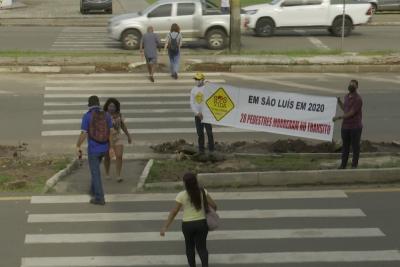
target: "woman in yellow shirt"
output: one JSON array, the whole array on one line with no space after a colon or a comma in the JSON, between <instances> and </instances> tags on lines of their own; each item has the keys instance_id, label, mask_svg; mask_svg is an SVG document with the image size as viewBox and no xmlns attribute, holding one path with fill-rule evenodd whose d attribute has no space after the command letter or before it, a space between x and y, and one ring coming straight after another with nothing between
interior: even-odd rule
<instances>
[{"instance_id":1,"label":"woman in yellow shirt","mask_svg":"<svg viewBox=\"0 0 400 267\"><path fill-rule=\"evenodd\" d=\"M202 190L199 186L196 175L192 173L188 173L183 176L183 179L185 190L179 193L176 198L176 206L172 209L166 222L160 232L160 236L165 236L165 233L182 207L183 208L182 231L184 235L186 247L186 253L188 261L190 267L196 267L195 258L195 248L196 248L202 263L202 267L208 267L208 252L206 244L208 232L208 227L204 207ZM207 197L208 204L215 210L217 209L216 204L205 189L204 191Z\"/></svg>"}]
</instances>

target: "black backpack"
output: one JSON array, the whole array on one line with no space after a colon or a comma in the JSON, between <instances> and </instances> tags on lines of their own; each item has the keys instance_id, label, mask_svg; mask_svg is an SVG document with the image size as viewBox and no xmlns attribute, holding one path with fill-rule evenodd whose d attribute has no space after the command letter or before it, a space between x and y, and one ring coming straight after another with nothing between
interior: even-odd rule
<instances>
[{"instance_id":1,"label":"black backpack","mask_svg":"<svg viewBox=\"0 0 400 267\"><path fill-rule=\"evenodd\" d=\"M172 38L172 36L170 33L169 48L170 52L174 53L178 53L179 49L178 40L179 34L175 37L177 38Z\"/></svg>"}]
</instances>

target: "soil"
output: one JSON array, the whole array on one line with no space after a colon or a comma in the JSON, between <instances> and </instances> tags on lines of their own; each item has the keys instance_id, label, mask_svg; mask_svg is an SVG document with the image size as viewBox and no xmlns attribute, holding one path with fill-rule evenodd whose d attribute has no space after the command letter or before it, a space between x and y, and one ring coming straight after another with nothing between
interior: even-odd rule
<instances>
[{"instance_id":1,"label":"soil","mask_svg":"<svg viewBox=\"0 0 400 267\"><path fill-rule=\"evenodd\" d=\"M299 139L292 140L291 138L287 140L279 140L275 142L258 142L256 141L252 142L242 141L231 143L218 142L215 146L216 147L216 151L224 153L258 153L262 154L275 153L339 153L341 150L341 145L334 142L324 142L315 144L309 143ZM196 146L192 143L187 143L186 140L181 139L176 141L163 143L152 147L153 150L158 153L175 153L187 150L190 146L196 151ZM379 143L366 140L361 143L361 153L372 152L400 152L400 146L393 143L385 143L383 142Z\"/></svg>"},{"instance_id":2,"label":"soil","mask_svg":"<svg viewBox=\"0 0 400 267\"><path fill-rule=\"evenodd\" d=\"M65 168L69 161L69 159L65 157L49 158L38 158L19 156L4 156L0 158L0 192L16 191L29 192L40 192L47 180L61 169ZM13 150L9 151L7 147L5 150L3 145L2 150L3 155L9 153L14 154Z\"/></svg>"}]
</instances>

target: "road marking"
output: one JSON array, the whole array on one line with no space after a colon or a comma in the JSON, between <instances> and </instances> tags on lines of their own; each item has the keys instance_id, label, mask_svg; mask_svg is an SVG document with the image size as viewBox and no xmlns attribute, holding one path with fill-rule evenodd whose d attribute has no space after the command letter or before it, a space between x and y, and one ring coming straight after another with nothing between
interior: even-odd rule
<instances>
[{"instance_id":1,"label":"road marking","mask_svg":"<svg viewBox=\"0 0 400 267\"><path fill-rule=\"evenodd\" d=\"M316 191L270 191L248 192L212 192L212 197L217 200L260 200L283 199L317 199L340 198L347 198L347 196L342 190L322 190ZM116 194L106 195L106 199L108 203L115 202L160 201L164 201L169 199L173 200L177 195L173 193L154 193L150 194ZM60 195L58 196L32 196L31 203L34 204L50 204L73 203L88 203L91 197L87 195Z\"/></svg>"},{"instance_id":2,"label":"road marking","mask_svg":"<svg viewBox=\"0 0 400 267\"><path fill-rule=\"evenodd\" d=\"M159 117L137 118L128 118L124 117L124 122L127 123L144 123L165 122L193 122L195 118L191 117ZM45 119L41 121L43 125L49 125L70 124L80 124L82 121L82 119L59 119L49 120Z\"/></svg>"},{"instance_id":3,"label":"road marking","mask_svg":"<svg viewBox=\"0 0 400 267\"><path fill-rule=\"evenodd\" d=\"M54 48L65 47L69 48L68 47L72 48L74 47L78 48L85 47L90 50L90 48L88 46L92 47L92 51L94 47L95 48L101 48L99 47L109 48L105 45L112 45L110 44L53 44L52 47ZM116 46L111 46L115 48L116 48L120 46L120 44L112 44Z\"/></svg>"},{"instance_id":4,"label":"road marking","mask_svg":"<svg viewBox=\"0 0 400 267\"><path fill-rule=\"evenodd\" d=\"M102 79L101 81L100 79L94 80L60 80L62 79L54 80L49 80L48 79L47 84L55 84L53 83L60 84L119 84L132 83L136 85L139 84L155 84L150 81L151 80L145 79L134 79L133 77L129 79L121 79L121 78L117 80L116 79L108 80ZM162 81L162 85L167 84L191 84L193 85L194 83L192 79L179 79L177 80L163 80L159 82L161 83ZM210 80L211 83L225 83L225 80L221 79L213 79L215 80Z\"/></svg>"},{"instance_id":5,"label":"road marking","mask_svg":"<svg viewBox=\"0 0 400 267\"><path fill-rule=\"evenodd\" d=\"M47 78L100 78L116 78L114 77L122 78L143 77L143 74L135 73L125 74L127 73L92 73L90 74L51 74L47 75ZM170 74L166 73L157 73L153 76L156 78L161 77L170 77ZM205 77L211 76L221 76L222 74L217 72L215 73L209 73L204 73ZM194 73L182 73L178 76L185 77L192 77L196 74Z\"/></svg>"},{"instance_id":6,"label":"road marking","mask_svg":"<svg viewBox=\"0 0 400 267\"><path fill-rule=\"evenodd\" d=\"M123 101L122 103L124 107L132 105L134 106L139 105L147 105L145 106L152 105L187 105L189 101ZM45 101L44 106L87 106L87 102L75 102L71 101L69 102L46 102Z\"/></svg>"},{"instance_id":7,"label":"road marking","mask_svg":"<svg viewBox=\"0 0 400 267\"><path fill-rule=\"evenodd\" d=\"M169 97L188 97L191 95L188 93L168 93L148 94L143 94L145 93L139 94L100 94L102 93L96 95L101 98L107 98L111 97L118 98L138 98L140 97L145 98L162 97L160 98ZM91 96L93 94L45 94L44 97L47 98L87 98Z\"/></svg>"},{"instance_id":8,"label":"road marking","mask_svg":"<svg viewBox=\"0 0 400 267\"><path fill-rule=\"evenodd\" d=\"M53 43L53 46L64 45L66 44L71 45L83 44L87 45L88 44L120 44L119 42L109 41L78 41L74 40L76 41L57 41Z\"/></svg>"},{"instance_id":9,"label":"road marking","mask_svg":"<svg viewBox=\"0 0 400 267\"><path fill-rule=\"evenodd\" d=\"M196 133L196 129L192 128L160 128L158 129L128 129L129 133L134 134L183 134L187 133L188 134L192 134ZM42 131L42 136L77 136L82 132L79 130L55 130L53 131ZM213 128L213 133L235 133L256 132L252 130L248 130L235 128L223 127L217 127Z\"/></svg>"},{"instance_id":10,"label":"road marking","mask_svg":"<svg viewBox=\"0 0 400 267\"><path fill-rule=\"evenodd\" d=\"M342 93L342 91L340 90L324 87L315 86L311 85L303 84L297 82L281 81L275 80L268 78L251 76L239 74L233 74L227 73L226 76L229 76L235 78L239 78L244 80L257 81L273 84L277 84L295 88L300 89L304 89L325 92L338 94L336 93Z\"/></svg>"},{"instance_id":11,"label":"road marking","mask_svg":"<svg viewBox=\"0 0 400 267\"><path fill-rule=\"evenodd\" d=\"M362 189L363 188L359 189L345 189L345 192L352 193L378 193L395 192L400 192L400 188L368 188Z\"/></svg>"},{"instance_id":12,"label":"road marking","mask_svg":"<svg viewBox=\"0 0 400 267\"><path fill-rule=\"evenodd\" d=\"M306 229L288 229L266 230L237 230L225 231L221 230L214 232L210 232L207 239L208 241L217 240L246 240L269 239L287 239L310 238L334 238L367 237L385 237L384 233L379 228L310 228ZM41 244L80 243L91 243L114 242L141 242L174 241L183 241L184 237L180 231L178 232L168 232L165 238L161 238L159 232L138 232L116 233L98 233L58 234L29 234L25 236L25 244Z\"/></svg>"},{"instance_id":13,"label":"road marking","mask_svg":"<svg viewBox=\"0 0 400 267\"><path fill-rule=\"evenodd\" d=\"M298 33L299 33L308 39L313 45L319 49L324 50L330 50L330 48L326 45L319 39L314 37L308 36L307 32L304 30L293 30Z\"/></svg>"},{"instance_id":14,"label":"road marking","mask_svg":"<svg viewBox=\"0 0 400 267\"><path fill-rule=\"evenodd\" d=\"M177 108L173 109L124 109L124 114L134 114L153 113L192 113L192 109L180 108ZM50 110L44 110L42 115L72 115L83 114L87 112L86 110L54 110L48 111Z\"/></svg>"},{"instance_id":15,"label":"road marking","mask_svg":"<svg viewBox=\"0 0 400 267\"><path fill-rule=\"evenodd\" d=\"M153 91L174 90L186 90L189 92L192 88L189 86L176 85L174 86L165 86L159 85L155 86L141 85L140 87L136 87L135 82L133 79L130 86L118 87L113 86L107 87L109 86L95 87L75 87L77 86L69 87L45 87L46 92L47 91L77 91L81 92L86 91Z\"/></svg>"},{"instance_id":16,"label":"road marking","mask_svg":"<svg viewBox=\"0 0 400 267\"><path fill-rule=\"evenodd\" d=\"M218 211L220 217L224 219L257 219L290 218L320 218L324 217L328 218L333 217L364 217L365 215L362 210L358 209L301 209L265 210L256 209L252 210ZM52 214L30 214L28 217L28 223L57 223L80 222L93 222L130 221L165 220L168 216L169 212L128 212L126 213L100 213ZM181 214L177 216L181 219Z\"/></svg>"},{"instance_id":17,"label":"road marking","mask_svg":"<svg viewBox=\"0 0 400 267\"><path fill-rule=\"evenodd\" d=\"M373 250L369 251L322 251L300 252L285 252L263 253L246 253L224 254L212 254L210 257L210 264L262 264L285 263L301 263L324 262L377 262L400 261L400 254L398 250ZM183 255L139 255L135 256L98 256L76 257L46 257L22 258L21 263L21 267L65 267L108 266L187 266L187 258Z\"/></svg>"}]
</instances>

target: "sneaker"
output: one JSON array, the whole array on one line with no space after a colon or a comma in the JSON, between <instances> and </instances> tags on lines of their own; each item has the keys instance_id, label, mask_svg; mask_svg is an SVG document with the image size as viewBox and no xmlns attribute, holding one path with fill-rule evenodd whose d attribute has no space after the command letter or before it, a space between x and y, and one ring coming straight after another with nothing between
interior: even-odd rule
<instances>
[{"instance_id":1,"label":"sneaker","mask_svg":"<svg viewBox=\"0 0 400 267\"><path fill-rule=\"evenodd\" d=\"M90 200L90 204L96 205L100 205L104 206L105 205L105 201L103 200L97 200L93 198Z\"/></svg>"},{"instance_id":2,"label":"sneaker","mask_svg":"<svg viewBox=\"0 0 400 267\"><path fill-rule=\"evenodd\" d=\"M149 78L151 82L153 82L154 84L155 81L153 76L149 76L151 77Z\"/></svg>"},{"instance_id":3,"label":"sneaker","mask_svg":"<svg viewBox=\"0 0 400 267\"><path fill-rule=\"evenodd\" d=\"M176 73L174 73L174 79L177 80L178 78L178 74Z\"/></svg>"},{"instance_id":4,"label":"sneaker","mask_svg":"<svg viewBox=\"0 0 400 267\"><path fill-rule=\"evenodd\" d=\"M118 178L117 179L118 184L119 183L123 182L124 179L120 177Z\"/></svg>"}]
</instances>

